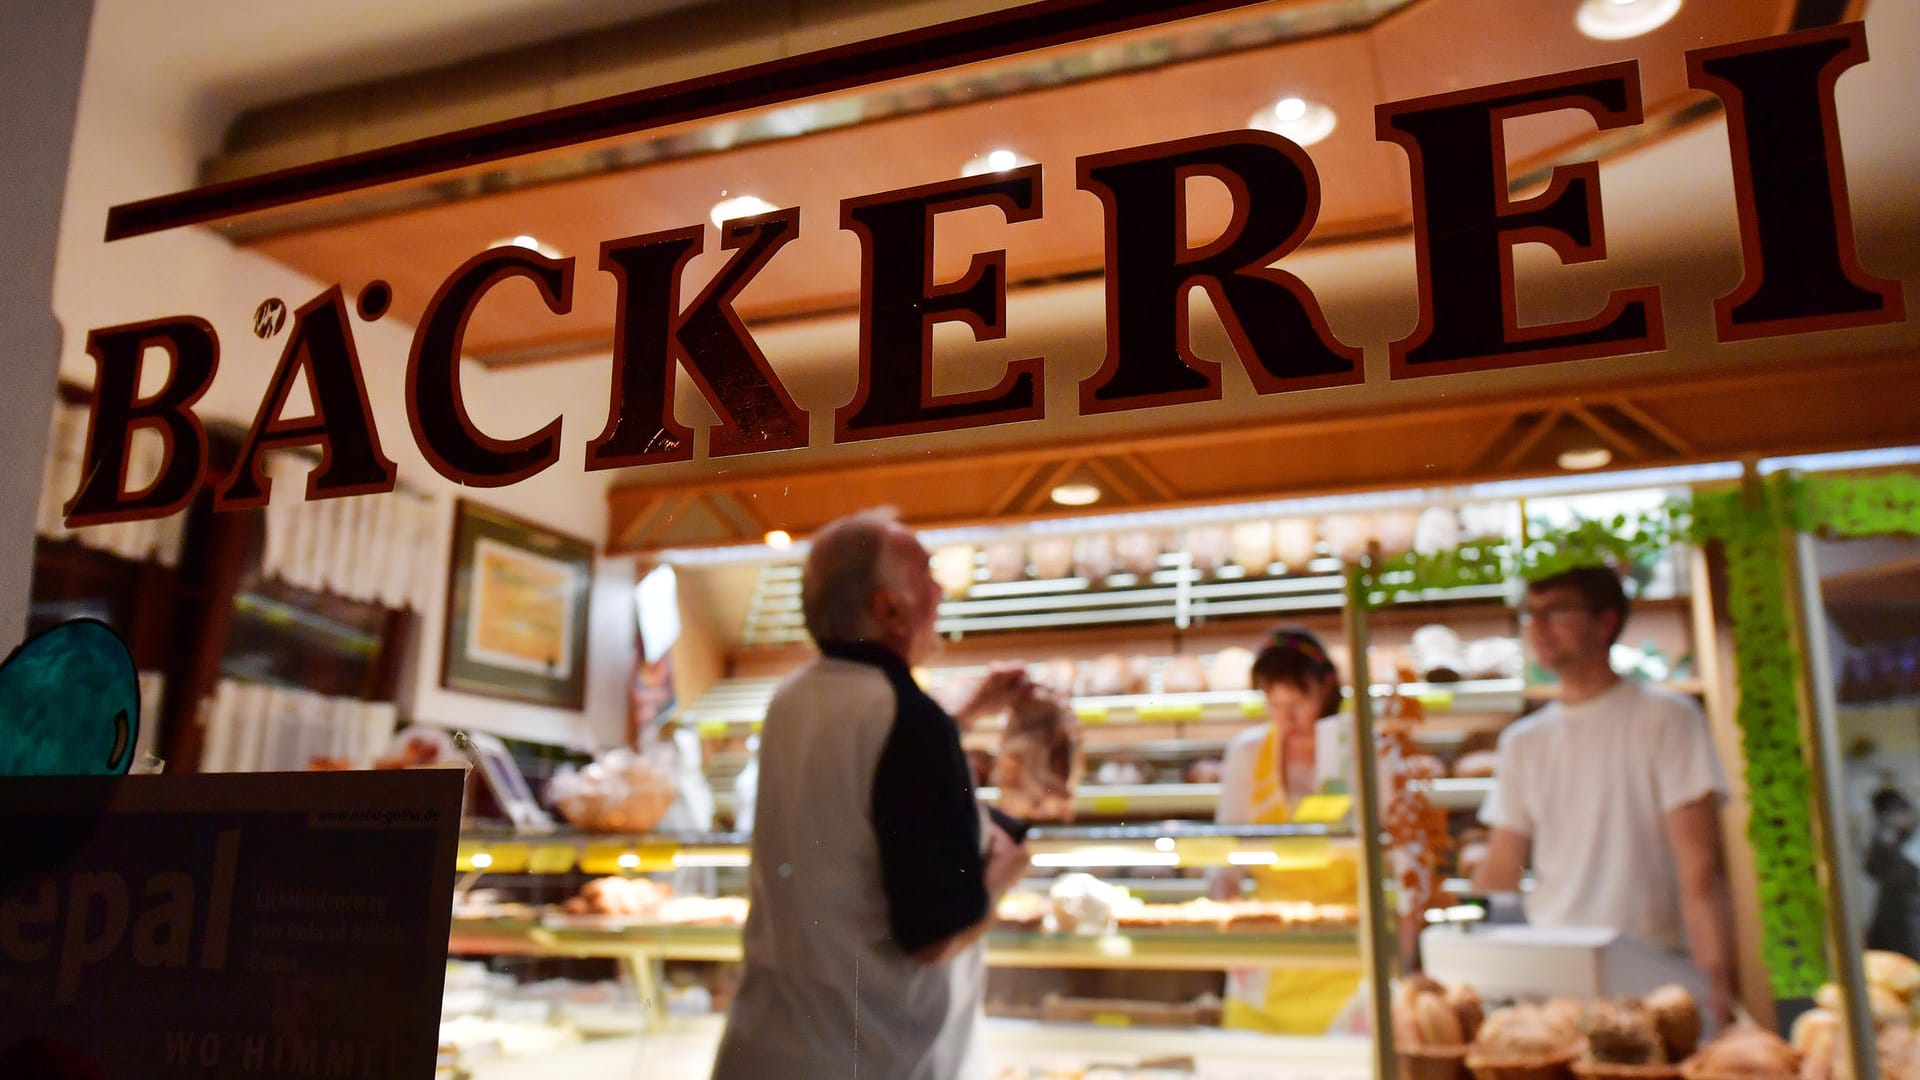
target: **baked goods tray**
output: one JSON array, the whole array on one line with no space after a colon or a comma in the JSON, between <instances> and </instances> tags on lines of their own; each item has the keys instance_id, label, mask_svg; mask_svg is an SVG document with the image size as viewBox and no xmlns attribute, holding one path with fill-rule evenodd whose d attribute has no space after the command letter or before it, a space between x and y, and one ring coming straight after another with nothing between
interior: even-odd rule
<instances>
[{"instance_id":1,"label":"baked goods tray","mask_svg":"<svg viewBox=\"0 0 1920 1080\"><path fill-rule=\"evenodd\" d=\"M1352 930L1243 931L1142 929L1103 935L995 930L987 936L987 962L995 967L1202 970L1244 968L1360 966L1358 939ZM735 960L741 956L741 929L733 926L661 926L615 916L573 916L552 914L535 921L499 919L454 919L449 952L468 955L513 954L626 957L637 956L694 960Z\"/></svg>"}]
</instances>

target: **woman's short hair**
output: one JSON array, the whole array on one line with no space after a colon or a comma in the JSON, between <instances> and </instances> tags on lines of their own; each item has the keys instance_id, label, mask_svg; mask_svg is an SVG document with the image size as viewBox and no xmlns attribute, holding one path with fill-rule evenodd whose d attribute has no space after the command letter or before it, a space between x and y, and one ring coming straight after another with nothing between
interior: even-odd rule
<instances>
[{"instance_id":1,"label":"woman's short hair","mask_svg":"<svg viewBox=\"0 0 1920 1080\"><path fill-rule=\"evenodd\" d=\"M830 640L857 641L870 639L877 633L872 618L871 600L875 591L896 581L888 539L903 527L894 508L880 507L853 513L829 523L814 536L803 568L802 605L806 629L816 642Z\"/></svg>"},{"instance_id":2,"label":"woman's short hair","mask_svg":"<svg viewBox=\"0 0 1920 1080\"><path fill-rule=\"evenodd\" d=\"M1252 666L1252 683L1261 693L1274 684L1286 684L1306 693L1323 687L1326 697L1322 704L1322 715L1331 715L1338 710L1341 696L1341 681L1325 647L1311 631L1299 626L1281 626L1270 632L1264 640Z\"/></svg>"}]
</instances>

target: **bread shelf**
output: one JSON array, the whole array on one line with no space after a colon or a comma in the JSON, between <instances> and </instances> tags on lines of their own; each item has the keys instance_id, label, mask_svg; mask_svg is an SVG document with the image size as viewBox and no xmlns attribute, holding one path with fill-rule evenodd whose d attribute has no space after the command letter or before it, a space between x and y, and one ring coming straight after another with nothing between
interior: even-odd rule
<instances>
[{"instance_id":1,"label":"bread shelf","mask_svg":"<svg viewBox=\"0 0 1920 1080\"><path fill-rule=\"evenodd\" d=\"M1026 839L1036 865L1044 868L1209 867L1246 864L1247 860L1310 854L1333 844L1352 844L1354 835L1344 827L1314 824L1266 826L1218 826L1166 820L1150 824L1034 827ZM538 834L471 832L462 835L455 855L458 871L500 874L557 874L575 872L602 875L657 873L704 867L746 867L750 861L750 836L738 833L617 835L570 832Z\"/></svg>"},{"instance_id":2,"label":"bread shelf","mask_svg":"<svg viewBox=\"0 0 1920 1080\"><path fill-rule=\"evenodd\" d=\"M1076 817L1086 818L1141 817L1205 814L1211 816L1219 801L1220 785L1216 783L1159 783L1132 785L1084 785L1075 792L1074 807ZM991 803L998 802L998 788L982 787L976 792L981 801Z\"/></svg>"},{"instance_id":3,"label":"bread shelf","mask_svg":"<svg viewBox=\"0 0 1920 1080\"><path fill-rule=\"evenodd\" d=\"M1438 778L1432 781L1428 796L1433 805L1449 810L1471 810L1478 809L1493 789L1493 778L1466 777L1462 778Z\"/></svg>"},{"instance_id":4,"label":"bread shelf","mask_svg":"<svg viewBox=\"0 0 1920 1080\"><path fill-rule=\"evenodd\" d=\"M1105 968L1183 970L1348 966L1360 966L1357 936L1351 930L1241 931L1138 930L1106 935L1055 934L1020 931L992 931L987 938L986 960L990 966L1012 968ZM665 926L633 921L621 925L601 919L590 925L571 925L565 916L536 919L454 919L452 924L448 952L457 955L525 955L660 960L738 961L742 954L742 930L731 926Z\"/></svg>"},{"instance_id":5,"label":"bread shelf","mask_svg":"<svg viewBox=\"0 0 1920 1080\"><path fill-rule=\"evenodd\" d=\"M1264 698L1250 690L1186 692L1074 697L1071 704L1084 725L1137 724L1172 725L1217 722L1254 722L1266 717ZM1520 679L1488 679L1433 683L1374 684L1373 697L1384 698L1397 692L1417 699L1428 712L1483 714L1512 714L1522 709L1528 689ZM742 729L758 730L778 681L774 679L729 679L721 681L681 714L682 721L692 723L703 736L727 736ZM962 668L948 675L965 677L969 672Z\"/></svg>"}]
</instances>

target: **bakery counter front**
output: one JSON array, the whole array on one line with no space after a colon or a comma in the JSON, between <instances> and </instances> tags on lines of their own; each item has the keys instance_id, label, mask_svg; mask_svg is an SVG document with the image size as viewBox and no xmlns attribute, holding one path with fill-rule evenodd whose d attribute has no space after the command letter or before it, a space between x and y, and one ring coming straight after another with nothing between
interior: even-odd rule
<instances>
[{"instance_id":1,"label":"bakery counter front","mask_svg":"<svg viewBox=\"0 0 1920 1080\"><path fill-rule=\"evenodd\" d=\"M1107 1024L1059 1024L989 1018L983 1034L988 1080L1361 1080L1372 1075L1367 1040L1357 1037L1298 1038L1213 1030L1168 1031L1118 1027ZM487 1060L468 1069L471 1080L548 1080L553 1077L595 1076L703 1080L709 1073L724 1022L721 1016L679 1017L648 1033L576 1043L531 1058Z\"/></svg>"},{"instance_id":2,"label":"bakery counter front","mask_svg":"<svg viewBox=\"0 0 1920 1080\"><path fill-rule=\"evenodd\" d=\"M1035 828L1029 835L1033 871L997 906L985 959L1008 994L988 993L999 1069L1055 1077L1102 1064L1125 1067L1116 1075L1359 1076L1367 1063L1366 1043L1304 1055L1286 1050L1269 1037L1221 1032L1223 972L1362 971L1357 904L1211 899L1211 878L1223 868L1282 868L1351 857L1356 840L1345 823L1220 827L1172 821L1121 826ZM750 843L740 834L614 836L588 833L519 834L474 832L463 835L449 952L454 956L442 1037L466 1065L504 1070L475 1076L562 1075L568 1055L580 1055L580 1069L645 1058L685 1062L648 1075L704 1076L742 950ZM1245 1071L1241 1056L1266 1061L1320 1060L1348 1071ZM598 983L524 978L526 970L554 968L556 961L595 961L565 973L600 978ZM1115 1034L1140 1037L1138 1053L1110 1040ZM1194 1063L1217 1059L1219 1071L1195 1073Z\"/></svg>"}]
</instances>

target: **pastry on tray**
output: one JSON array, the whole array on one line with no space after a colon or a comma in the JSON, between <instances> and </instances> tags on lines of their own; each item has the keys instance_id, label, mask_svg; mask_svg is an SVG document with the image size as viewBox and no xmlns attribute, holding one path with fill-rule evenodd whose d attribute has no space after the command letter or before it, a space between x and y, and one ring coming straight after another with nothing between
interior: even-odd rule
<instances>
[{"instance_id":1,"label":"pastry on tray","mask_svg":"<svg viewBox=\"0 0 1920 1080\"><path fill-rule=\"evenodd\" d=\"M1486 1018L1466 1054L1466 1065L1477 1080L1564 1080L1572 1075L1571 1068L1587 1049L1576 1025L1562 1011L1534 1005L1520 1004L1497 1010Z\"/></svg>"}]
</instances>

